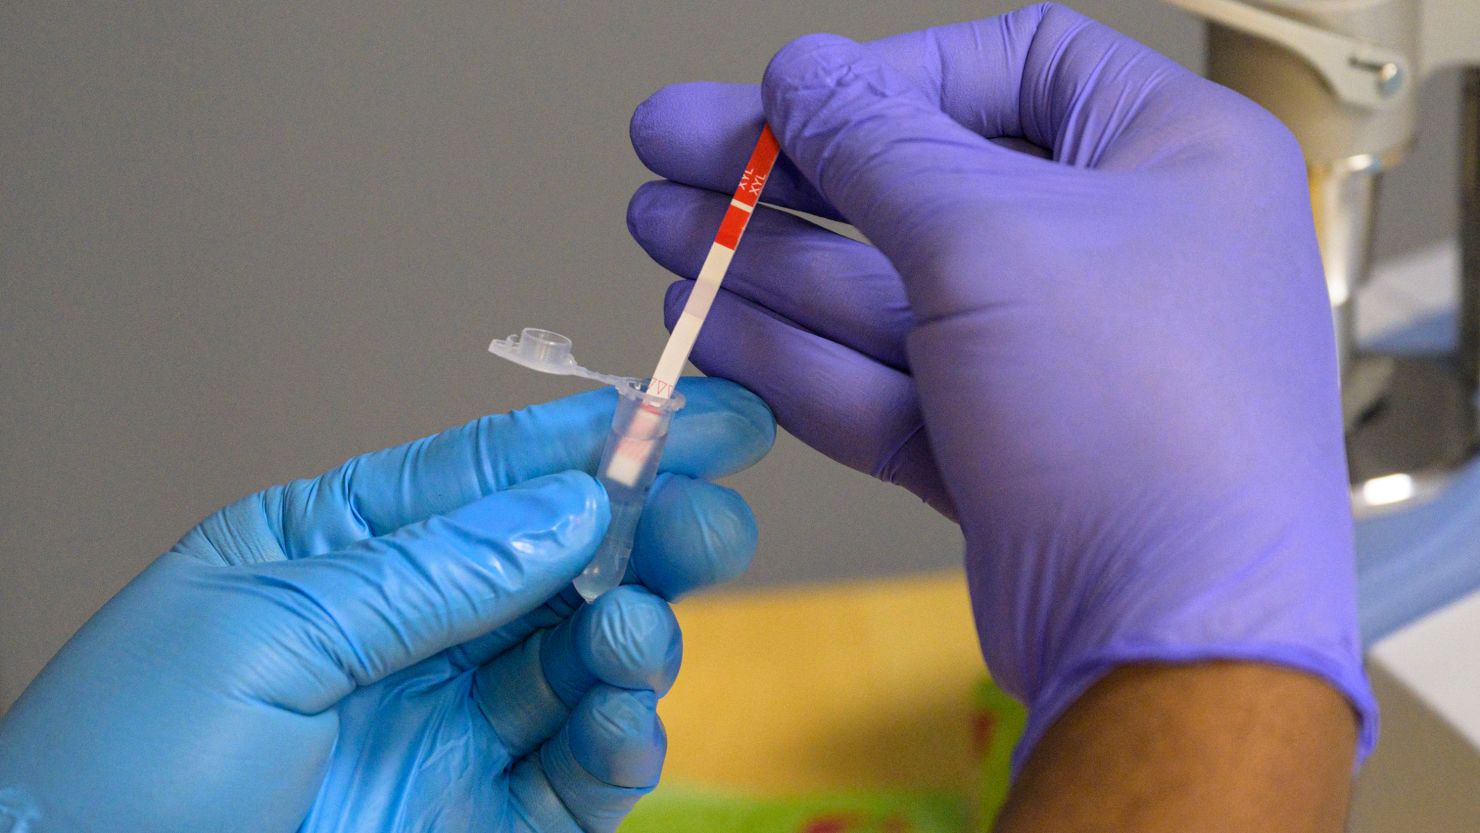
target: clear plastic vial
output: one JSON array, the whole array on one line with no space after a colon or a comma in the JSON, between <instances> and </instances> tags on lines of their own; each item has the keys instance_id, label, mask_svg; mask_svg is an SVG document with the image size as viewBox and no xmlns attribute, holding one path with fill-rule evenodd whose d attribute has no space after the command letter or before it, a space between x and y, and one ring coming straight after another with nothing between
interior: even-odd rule
<instances>
[{"instance_id":1,"label":"clear plastic vial","mask_svg":"<svg viewBox=\"0 0 1480 833\"><path fill-rule=\"evenodd\" d=\"M684 397L676 392L668 397L647 393L648 381L625 380L617 384L618 399L597 475L608 495L611 518L609 527L592 560L573 583L581 596L589 602L619 585L626 571L637 527L648 492L655 477L672 417L684 404Z\"/></svg>"}]
</instances>

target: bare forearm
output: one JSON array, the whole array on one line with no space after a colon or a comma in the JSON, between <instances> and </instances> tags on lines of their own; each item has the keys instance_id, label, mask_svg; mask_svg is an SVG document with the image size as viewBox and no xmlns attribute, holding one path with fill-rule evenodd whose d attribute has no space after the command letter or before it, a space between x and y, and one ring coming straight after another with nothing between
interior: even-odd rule
<instances>
[{"instance_id":1,"label":"bare forearm","mask_svg":"<svg viewBox=\"0 0 1480 833\"><path fill-rule=\"evenodd\" d=\"M1325 683L1305 674L1265 664L1228 662L1178 666L1126 666L1099 681L1050 728L1025 765L997 825L998 833L1087 833L1092 830L1137 833L1243 830L1282 833L1340 831L1345 820L1356 731L1354 716L1345 699Z\"/></svg>"}]
</instances>

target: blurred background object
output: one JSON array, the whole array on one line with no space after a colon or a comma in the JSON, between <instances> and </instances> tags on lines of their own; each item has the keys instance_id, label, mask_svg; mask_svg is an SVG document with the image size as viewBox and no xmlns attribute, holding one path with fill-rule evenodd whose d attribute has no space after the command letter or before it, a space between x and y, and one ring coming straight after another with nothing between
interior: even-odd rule
<instances>
[{"instance_id":1,"label":"blurred background object","mask_svg":"<svg viewBox=\"0 0 1480 833\"><path fill-rule=\"evenodd\" d=\"M982 669L964 578L957 572L874 580L717 592L676 608L686 639L684 672L661 708L670 741L663 782L622 826L624 833L957 833L968 830L988 832L1007 794L1012 750L1027 723L1024 708L990 682Z\"/></svg>"}]
</instances>

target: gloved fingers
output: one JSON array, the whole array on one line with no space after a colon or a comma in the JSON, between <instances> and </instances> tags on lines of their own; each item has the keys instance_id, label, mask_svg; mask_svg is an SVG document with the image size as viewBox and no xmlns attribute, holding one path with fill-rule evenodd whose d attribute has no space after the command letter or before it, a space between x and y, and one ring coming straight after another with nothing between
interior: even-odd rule
<instances>
[{"instance_id":1,"label":"gloved fingers","mask_svg":"<svg viewBox=\"0 0 1480 833\"><path fill-rule=\"evenodd\" d=\"M1046 148L1059 161L1084 166L1118 162L1116 144L1124 145L1127 165L1142 161L1145 145L1189 147L1205 134L1205 109L1183 106L1190 99L1219 94L1216 88L1131 39L1062 6L1049 3L1024 8L996 17L901 34L861 45L871 59L891 66L923 99L974 134L1012 146L1027 142L1036 157ZM629 130L636 154L651 171L665 178L727 194L733 189L763 121L759 92L750 84L687 83L663 88L637 107ZM789 162L791 150L783 140L783 156L762 194L767 202L839 220L846 213L816 189L808 171Z\"/></svg>"},{"instance_id":2,"label":"gloved fingers","mask_svg":"<svg viewBox=\"0 0 1480 833\"><path fill-rule=\"evenodd\" d=\"M1018 114L1023 70L1043 12L1041 7L1032 7L994 18L897 35L861 45L875 60L889 64L926 102L981 137L1034 140L1026 135ZM733 189L767 114L763 112L760 89L754 85L699 82L672 85L657 91L635 109L629 132L635 152L649 170L668 179L725 194ZM846 214L818 189L809 172L791 160L783 141L783 153L762 194L764 201L833 219L844 219ZM1037 137L1038 143L1051 148L1052 134Z\"/></svg>"},{"instance_id":3,"label":"gloved fingers","mask_svg":"<svg viewBox=\"0 0 1480 833\"><path fill-rule=\"evenodd\" d=\"M930 451L913 379L909 375L885 366L849 348L802 329L770 311L723 290L717 296L691 358L704 373L745 383L770 405L780 425L812 447L843 464L909 490L953 520L956 514ZM672 283L665 298L665 324L672 328L693 285L689 280Z\"/></svg>"},{"instance_id":4,"label":"gloved fingers","mask_svg":"<svg viewBox=\"0 0 1480 833\"><path fill-rule=\"evenodd\" d=\"M272 661L293 664L289 672L271 675L283 689L260 694L278 704L307 714L323 711L353 690L527 614L567 585L591 557L610 519L606 493L591 476L576 471L531 480L449 512L317 558L269 563L225 574L228 579L252 583L252 593L272 605L259 624Z\"/></svg>"},{"instance_id":5,"label":"gloved fingers","mask_svg":"<svg viewBox=\"0 0 1480 833\"><path fill-rule=\"evenodd\" d=\"M719 485L674 474L659 474L651 488L635 535L633 551L624 583L639 585L670 601L688 592L732 579L742 573L753 559L758 537L755 516L743 498L735 491ZM545 606L520 620L457 646L448 657L454 667L465 670L482 666L541 628L554 626L583 609L584 602L573 588L565 588L546 602Z\"/></svg>"},{"instance_id":6,"label":"gloved fingers","mask_svg":"<svg viewBox=\"0 0 1480 833\"><path fill-rule=\"evenodd\" d=\"M979 266L984 209L1012 215L1021 210L1023 169L1031 165L1042 169L1041 178L1070 170L995 146L948 116L905 75L877 58L861 45L833 35L811 35L793 42L774 55L761 89L767 119L783 148L808 179L905 274L911 302L919 300L908 281L939 263L945 273L962 271L967 255ZM963 234L963 222L970 222L975 233Z\"/></svg>"},{"instance_id":7,"label":"gloved fingers","mask_svg":"<svg viewBox=\"0 0 1480 833\"><path fill-rule=\"evenodd\" d=\"M759 538L754 513L741 495L730 488L677 475L660 474L650 492L634 537L634 547L624 582L640 584L670 602L688 592L726 582L742 574L752 561Z\"/></svg>"},{"instance_id":8,"label":"gloved fingers","mask_svg":"<svg viewBox=\"0 0 1480 833\"><path fill-rule=\"evenodd\" d=\"M636 107L629 125L629 138L638 157L650 171L667 179L730 196L738 182L764 124L759 85L704 82L673 84L659 90ZM782 152L763 188L763 201L833 219L843 217Z\"/></svg>"},{"instance_id":9,"label":"gloved fingers","mask_svg":"<svg viewBox=\"0 0 1480 833\"><path fill-rule=\"evenodd\" d=\"M566 470L594 472L609 430L616 393L608 387L504 414L491 415L407 444L362 455L315 479L300 481L262 494L268 510L276 515L288 558L300 558L334 550L459 507L526 480ZM750 466L763 457L774 441L774 422L765 405L751 393L724 381L693 378L678 383L687 403L673 420L662 460L662 470L709 478L727 475Z\"/></svg>"},{"instance_id":10,"label":"gloved fingers","mask_svg":"<svg viewBox=\"0 0 1480 833\"><path fill-rule=\"evenodd\" d=\"M761 206L753 212L743 244L737 250L725 278L724 288L823 336L898 369L906 369L905 340L913 319L900 277L884 255L874 247L843 236L782 211ZM628 204L627 225L633 237L655 261L677 275L695 278L711 245L715 229L730 204L728 196L660 180L640 187Z\"/></svg>"},{"instance_id":11,"label":"gloved fingers","mask_svg":"<svg viewBox=\"0 0 1480 833\"><path fill-rule=\"evenodd\" d=\"M537 753L521 761L511 774L510 793L514 808L515 829L524 833L611 833L641 797L656 787L666 752L666 734L656 712L657 695L649 691L634 691L599 685L586 694L563 727Z\"/></svg>"},{"instance_id":12,"label":"gloved fingers","mask_svg":"<svg viewBox=\"0 0 1480 833\"><path fill-rule=\"evenodd\" d=\"M1046 149L1058 162L1081 167L1119 166L1118 161L1136 164L1137 152L1117 161L1117 143L1151 140L1163 149L1172 141L1185 148L1207 114L1187 105L1210 94L1232 99L1176 63L1128 37L1069 8L1053 3L1042 3L990 18L897 35L860 45L868 62L887 66L935 108L976 135L989 139L1026 140L1033 156ZM809 37L782 49L776 56L788 64L823 42ZM843 67L825 62L805 68L824 76ZM872 84L879 77L863 74L856 79ZM784 74L795 77L797 65L786 66ZM833 76L841 87L851 82L840 75Z\"/></svg>"},{"instance_id":13,"label":"gloved fingers","mask_svg":"<svg viewBox=\"0 0 1480 833\"><path fill-rule=\"evenodd\" d=\"M599 597L559 625L538 633L476 670L472 696L507 752L515 759L522 758L554 735L586 693L598 684L665 694L672 686L682 660L682 639L676 619L667 603L642 588L620 587Z\"/></svg>"}]
</instances>

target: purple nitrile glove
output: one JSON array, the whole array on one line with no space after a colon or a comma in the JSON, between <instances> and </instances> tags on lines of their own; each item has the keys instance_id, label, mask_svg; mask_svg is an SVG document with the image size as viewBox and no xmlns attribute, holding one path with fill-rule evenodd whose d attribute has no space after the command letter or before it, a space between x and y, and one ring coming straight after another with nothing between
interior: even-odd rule
<instances>
[{"instance_id":1,"label":"purple nitrile glove","mask_svg":"<svg viewBox=\"0 0 1480 833\"><path fill-rule=\"evenodd\" d=\"M984 653L996 680L1028 703L1031 717L1019 762L1057 716L1111 667L1129 662L1263 661L1304 670L1327 680L1348 697L1361 719L1360 756L1375 741L1376 709L1361 663L1355 612L1354 565L1333 338L1300 151L1290 133L1260 107L1067 8L1042 4L993 19L902 35L863 46L828 34L803 37L774 56L762 85L685 84L664 89L639 107L632 121L633 144L648 167L670 180L639 189L628 212L632 234L658 262L687 279L695 274L764 116L786 153L763 194L771 203L852 222L874 245L859 243L772 208L758 208L693 356L701 370L741 382L769 402L782 427L847 465L904 486L962 524L972 599ZM691 285L679 280L666 297L670 326Z\"/></svg>"}]
</instances>

